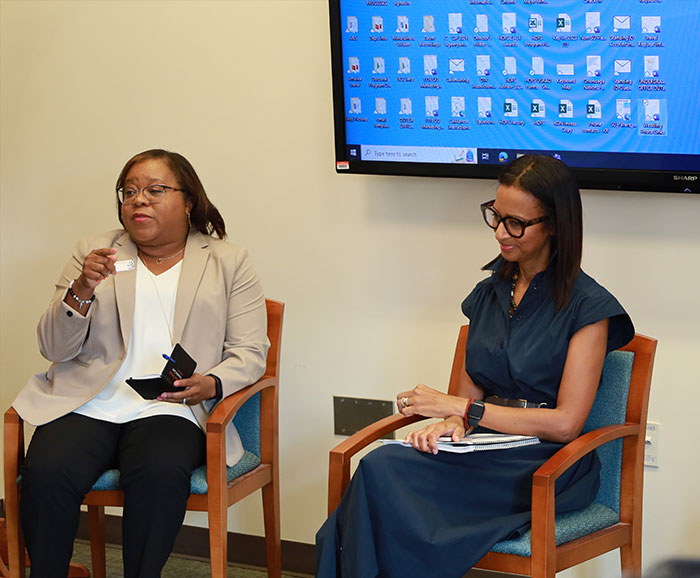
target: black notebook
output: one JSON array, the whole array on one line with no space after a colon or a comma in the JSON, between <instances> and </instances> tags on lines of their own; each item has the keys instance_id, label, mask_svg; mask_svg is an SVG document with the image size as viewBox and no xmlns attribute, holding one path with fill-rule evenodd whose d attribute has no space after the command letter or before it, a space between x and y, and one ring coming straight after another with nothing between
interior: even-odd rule
<instances>
[{"instance_id":1,"label":"black notebook","mask_svg":"<svg viewBox=\"0 0 700 578\"><path fill-rule=\"evenodd\" d=\"M153 375L129 378L125 381L145 399L156 399L162 392L169 392L182 391L183 388L178 388L173 386L173 382L177 380L191 377L195 370L197 363L178 343L174 347L165 366L160 375Z\"/></svg>"}]
</instances>

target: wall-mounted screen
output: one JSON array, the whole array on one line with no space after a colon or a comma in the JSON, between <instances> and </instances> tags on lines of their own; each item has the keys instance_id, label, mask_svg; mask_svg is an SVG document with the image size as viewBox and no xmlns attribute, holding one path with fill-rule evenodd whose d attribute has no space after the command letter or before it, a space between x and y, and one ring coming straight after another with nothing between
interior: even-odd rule
<instances>
[{"instance_id":1,"label":"wall-mounted screen","mask_svg":"<svg viewBox=\"0 0 700 578\"><path fill-rule=\"evenodd\" d=\"M581 186L591 188L691 192L700 193L700 0L330 0L337 172L460 177L495 177L501 166L518 155L533 152L556 155L575 170Z\"/></svg>"}]
</instances>

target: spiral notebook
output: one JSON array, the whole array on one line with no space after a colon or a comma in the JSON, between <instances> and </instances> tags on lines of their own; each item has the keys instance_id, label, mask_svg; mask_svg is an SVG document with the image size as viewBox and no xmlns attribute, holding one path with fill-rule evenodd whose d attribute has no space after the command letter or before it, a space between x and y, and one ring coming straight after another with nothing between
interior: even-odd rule
<instances>
[{"instance_id":1,"label":"spiral notebook","mask_svg":"<svg viewBox=\"0 0 700 578\"><path fill-rule=\"evenodd\" d=\"M518 435L494 433L479 433L469 435L456 442L452 441L450 437L444 437L438 438L438 451L442 451L454 453L466 453L478 451L499 450L526 446L540 443L539 437L534 436ZM403 440L379 440L386 444L400 444L408 447L412 447Z\"/></svg>"}]
</instances>

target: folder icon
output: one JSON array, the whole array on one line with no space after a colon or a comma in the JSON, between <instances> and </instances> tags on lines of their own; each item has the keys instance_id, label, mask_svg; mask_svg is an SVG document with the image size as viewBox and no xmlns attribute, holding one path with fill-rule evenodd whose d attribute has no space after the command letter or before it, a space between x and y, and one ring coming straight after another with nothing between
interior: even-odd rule
<instances>
[{"instance_id":1,"label":"folder icon","mask_svg":"<svg viewBox=\"0 0 700 578\"><path fill-rule=\"evenodd\" d=\"M451 58L449 61L449 73L452 74L459 72L465 72L465 62L463 58L455 59Z\"/></svg>"},{"instance_id":2,"label":"folder icon","mask_svg":"<svg viewBox=\"0 0 700 578\"><path fill-rule=\"evenodd\" d=\"M557 69L557 75L561 76L565 76L574 75L574 64L557 64L556 71Z\"/></svg>"},{"instance_id":3,"label":"folder icon","mask_svg":"<svg viewBox=\"0 0 700 578\"><path fill-rule=\"evenodd\" d=\"M615 75L631 73L631 59L614 59L614 73Z\"/></svg>"},{"instance_id":4,"label":"folder icon","mask_svg":"<svg viewBox=\"0 0 700 578\"><path fill-rule=\"evenodd\" d=\"M625 29L630 29L631 25L631 17L623 15L621 16L613 16L613 27L614 31Z\"/></svg>"}]
</instances>

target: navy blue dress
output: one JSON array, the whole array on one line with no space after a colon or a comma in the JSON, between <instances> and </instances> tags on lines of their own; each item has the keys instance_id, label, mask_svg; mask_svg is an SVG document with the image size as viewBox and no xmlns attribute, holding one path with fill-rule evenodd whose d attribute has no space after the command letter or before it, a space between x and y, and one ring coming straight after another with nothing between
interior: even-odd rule
<instances>
[{"instance_id":1,"label":"navy blue dress","mask_svg":"<svg viewBox=\"0 0 700 578\"><path fill-rule=\"evenodd\" d=\"M346 578L461 578L496 542L516 537L529 528L532 474L563 445L544 441L537 445L499 451L456 454L441 452L435 455L396 445L382 446L363 457L338 508L329 517L316 536L316 577L321 578L341 577ZM635 334L631 320L617 300L585 273L580 271L566 309L556 312L552 294L554 271L552 266L532 280L513 317L509 317L511 283L495 274L479 283L461 305L464 313L471 321L466 353L466 369L471 379L489 395L525 399L554 407L570 338L582 327L609 318L608 351L624 346ZM600 463L594 452L575 464L557 482L557 513L585 508L593 501L598 491Z\"/></svg>"}]
</instances>

